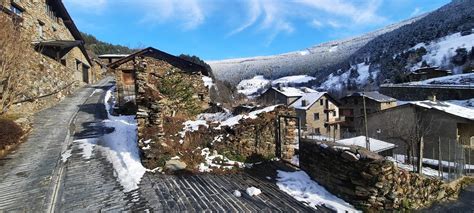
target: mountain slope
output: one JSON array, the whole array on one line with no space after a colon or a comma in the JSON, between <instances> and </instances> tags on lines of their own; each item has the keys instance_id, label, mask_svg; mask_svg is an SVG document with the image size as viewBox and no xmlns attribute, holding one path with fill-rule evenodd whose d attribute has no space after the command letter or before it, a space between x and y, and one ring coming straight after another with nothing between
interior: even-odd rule
<instances>
[{"instance_id":1,"label":"mountain slope","mask_svg":"<svg viewBox=\"0 0 474 213\"><path fill-rule=\"evenodd\" d=\"M400 75L410 70L413 65L421 63L426 52L423 48L409 50L418 44L433 41L439 38L458 32L467 32L474 28L474 0L456 0L431 13L405 21L359 37L326 43L309 48L305 50L280 55L218 61L209 61L214 73L218 79L227 81L236 84L242 80L251 78L256 75L263 75L269 79L273 79L285 76L306 74L316 77L325 89L348 90L361 89L369 84L378 85L385 79L396 79ZM335 85L324 81L333 81L335 77L341 77Z\"/></svg>"}]
</instances>

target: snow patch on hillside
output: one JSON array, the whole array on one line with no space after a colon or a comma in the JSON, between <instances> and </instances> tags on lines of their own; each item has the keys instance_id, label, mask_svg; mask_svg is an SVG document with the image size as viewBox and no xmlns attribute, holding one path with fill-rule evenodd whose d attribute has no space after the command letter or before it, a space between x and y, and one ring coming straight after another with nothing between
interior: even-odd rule
<instances>
[{"instance_id":1,"label":"snow patch on hillside","mask_svg":"<svg viewBox=\"0 0 474 213\"><path fill-rule=\"evenodd\" d=\"M474 73L466 73L468 74L463 74L447 76L436 78L434 78L422 81L416 82L410 82L406 84L410 85L448 85L452 86L456 85L463 86L474 86Z\"/></svg>"},{"instance_id":2,"label":"snow patch on hillside","mask_svg":"<svg viewBox=\"0 0 474 213\"><path fill-rule=\"evenodd\" d=\"M349 80L353 80L356 85L358 86L362 86L367 84L370 78L373 80L376 79L376 78L379 73L379 71L375 71L371 73L369 70L370 66L364 63L359 63L361 64L353 65L351 68L340 75L337 75L333 73L328 76L327 80L322 83L320 87L321 88L327 90L335 90L339 91L342 90L344 85L346 85ZM351 79L351 70L354 70L352 69L356 69L358 74L357 78L355 78Z\"/></svg>"},{"instance_id":3,"label":"snow patch on hillside","mask_svg":"<svg viewBox=\"0 0 474 213\"><path fill-rule=\"evenodd\" d=\"M465 48L469 51L474 45L474 34L467 35L465 36L461 36L461 33L457 33L444 37L443 37L429 43L420 43L409 49L414 50L423 47L427 50L427 54L422 57L422 60L426 61L430 66L436 66L443 67L447 66L451 63L450 60L452 57L456 55L456 49L461 48ZM421 68L422 61L411 68L412 71ZM456 71L456 69L452 71Z\"/></svg>"},{"instance_id":4,"label":"snow patch on hillside","mask_svg":"<svg viewBox=\"0 0 474 213\"><path fill-rule=\"evenodd\" d=\"M243 94L247 96L253 96L266 87L270 86L271 85L271 81L267 79L263 76L261 75L257 75L251 79L243 80L237 85L238 92Z\"/></svg>"},{"instance_id":5,"label":"snow patch on hillside","mask_svg":"<svg viewBox=\"0 0 474 213\"><path fill-rule=\"evenodd\" d=\"M272 85L289 85L306 83L316 79L316 78L306 75L295 75L293 76L288 76L277 79L273 81L272 80Z\"/></svg>"}]
</instances>

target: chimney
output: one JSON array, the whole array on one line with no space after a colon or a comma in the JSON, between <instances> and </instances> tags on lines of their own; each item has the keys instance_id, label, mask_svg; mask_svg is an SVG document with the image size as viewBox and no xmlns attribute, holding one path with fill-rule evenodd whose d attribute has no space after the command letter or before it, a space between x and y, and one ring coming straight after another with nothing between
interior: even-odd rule
<instances>
[{"instance_id":1,"label":"chimney","mask_svg":"<svg viewBox=\"0 0 474 213\"><path fill-rule=\"evenodd\" d=\"M307 106L307 101L303 99L302 102L302 104L300 104L304 107Z\"/></svg>"},{"instance_id":2,"label":"chimney","mask_svg":"<svg viewBox=\"0 0 474 213\"><path fill-rule=\"evenodd\" d=\"M435 94L432 95L434 96L429 96L429 100L433 101L434 102L438 101L437 100L437 98Z\"/></svg>"}]
</instances>

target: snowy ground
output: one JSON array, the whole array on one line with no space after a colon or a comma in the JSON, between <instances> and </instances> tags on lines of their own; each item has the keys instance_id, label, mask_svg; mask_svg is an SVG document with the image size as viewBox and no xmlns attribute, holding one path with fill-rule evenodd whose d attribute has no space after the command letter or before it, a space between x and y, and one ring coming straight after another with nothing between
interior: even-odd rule
<instances>
[{"instance_id":1,"label":"snowy ground","mask_svg":"<svg viewBox=\"0 0 474 213\"><path fill-rule=\"evenodd\" d=\"M456 49L461 48L465 48L469 51L474 45L474 34L469 35L465 36L461 36L461 33L456 33L451 35L438 39L427 44L423 43L420 43L411 48L411 49L415 50L421 47L423 47L427 50L427 54L423 56L422 60L427 62L431 66L439 66L443 67L449 64L452 57L456 55ZM422 62L421 62L412 67L412 70L415 70L421 67ZM458 74L461 72L455 68L454 73Z\"/></svg>"},{"instance_id":2,"label":"snowy ground","mask_svg":"<svg viewBox=\"0 0 474 213\"><path fill-rule=\"evenodd\" d=\"M131 191L137 188L140 181L146 170L141 163L138 146L137 145L137 124L134 116L115 116L110 113L114 103L113 92L113 88L107 91L104 102L108 117L108 119L103 121L106 127L114 128L113 132L102 137L103 144L98 144L100 149L107 157L108 161L112 163L118 180L124 188L124 191Z\"/></svg>"},{"instance_id":3,"label":"snowy ground","mask_svg":"<svg viewBox=\"0 0 474 213\"><path fill-rule=\"evenodd\" d=\"M340 75L335 75L334 73L330 74L326 80L326 81L321 84L320 88L327 90L332 89L337 90L341 90L343 85L347 83L347 82L350 78L350 70L353 69L357 69L358 77L354 79L356 84L359 85L365 85L368 83L369 79L376 79L376 78L379 73L379 71L369 72L369 69L370 65L366 65L365 63L361 63L356 65L351 67L351 68Z\"/></svg>"},{"instance_id":4,"label":"snowy ground","mask_svg":"<svg viewBox=\"0 0 474 213\"><path fill-rule=\"evenodd\" d=\"M468 74L463 74L453 75L435 78L429 79L422 81L405 83L408 85L439 85L460 86L464 86L462 87L469 86L474 86L474 73L466 73Z\"/></svg>"},{"instance_id":5,"label":"snowy ground","mask_svg":"<svg viewBox=\"0 0 474 213\"><path fill-rule=\"evenodd\" d=\"M267 79L261 75L257 75L250 79L242 80L237 86L238 92L243 94L251 98L258 96L260 93L264 92L266 88L273 86L292 86L296 88L300 85L317 79L307 75L300 75L288 76L284 77L274 80Z\"/></svg>"},{"instance_id":6,"label":"snowy ground","mask_svg":"<svg viewBox=\"0 0 474 213\"><path fill-rule=\"evenodd\" d=\"M211 172L214 168L221 169L232 169L236 167L241 168L242 168L246 165L244 163L230 160L222 155L218 154L215 150L212 154L209 149L210 148L205 148L201 150L201 156L202 154L205 158L205 162L201 163L198 168L200 172Z\"/></svg>"},{"instance_id":7,"label":"snowy ground","mask_svg":"<svg viewBox=\"0 0 474 213\"><path fill-rule=\"evenodd\" d=\"M395 163L398 167L407 171L413 171L414 166L412 165L403 163L404 161L404 157L402 161L400 158L398 158L396 159L391 157L387 157L387 159ZM422 173L427 176L434 177L439 177L440 173L439 174L439 170L432 169L427 167L423 167L422 169ZM441 173L444 180L448 178L448 173L443 172Z\"/></svg>"},{"instance_id":8,"label":"snowy ground","mask_svg":"<svg viewBox=\"0 0 474 213\"><path fill-rule=\"evenodd\" d=\"M278 171L277 185L279 189L287 193L293 197L297 200L302 202L318 210L318 206L323 205L338 212L360 212L353 207L353 206L341 199L330 193L323 187L313 180L303 171L290 172Z\"/></svg>"}]
</instances>

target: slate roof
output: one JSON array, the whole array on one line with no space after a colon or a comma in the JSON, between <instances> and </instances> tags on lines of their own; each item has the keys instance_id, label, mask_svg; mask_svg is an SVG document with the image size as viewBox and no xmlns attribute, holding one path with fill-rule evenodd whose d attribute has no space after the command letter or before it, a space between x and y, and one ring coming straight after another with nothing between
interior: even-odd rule
<instances>
[{"instance_id":1,"label":"slate roof","mask_svg":"<svg viewBox=\"0 0 474 213\"><path fill-rule=\"evenodd\" d=\"M309 108L323 96L328 93L324 92L313 92L311 93L306 93L301 96L303 97L301 97L292 104L290 106L295 108L296 109L308 110ZM303 105L303 100L306 101L305 105Z\"/></svg>"},{"instance_id":2,"label":"slate roof","mask_svg":"<svg viewBox=\"0 0 474 213\"><path fill-rule=\"evenodd\" d=\"M428 109L432 109L444 112L458 117L467 119L473 121L474 121L474 109L469 108L457 105L452 103L441 101L414 101L416 102L412 102L408 103L410 104Z\"/></svg>"},{"instance_id":3,"label":"slate roof","mask_svg":"<svg viewBox=\"0 0 474 213\"><path fill-rule=\"evenodd\" d=\"M382 94L376 91L373 91L369 92L357 92L347 97L357 97L365 95L365 97L366 97L375 101L380 102L392 102L397 101L397 100L393 98Z\"/></svg>"}]
</instances>

